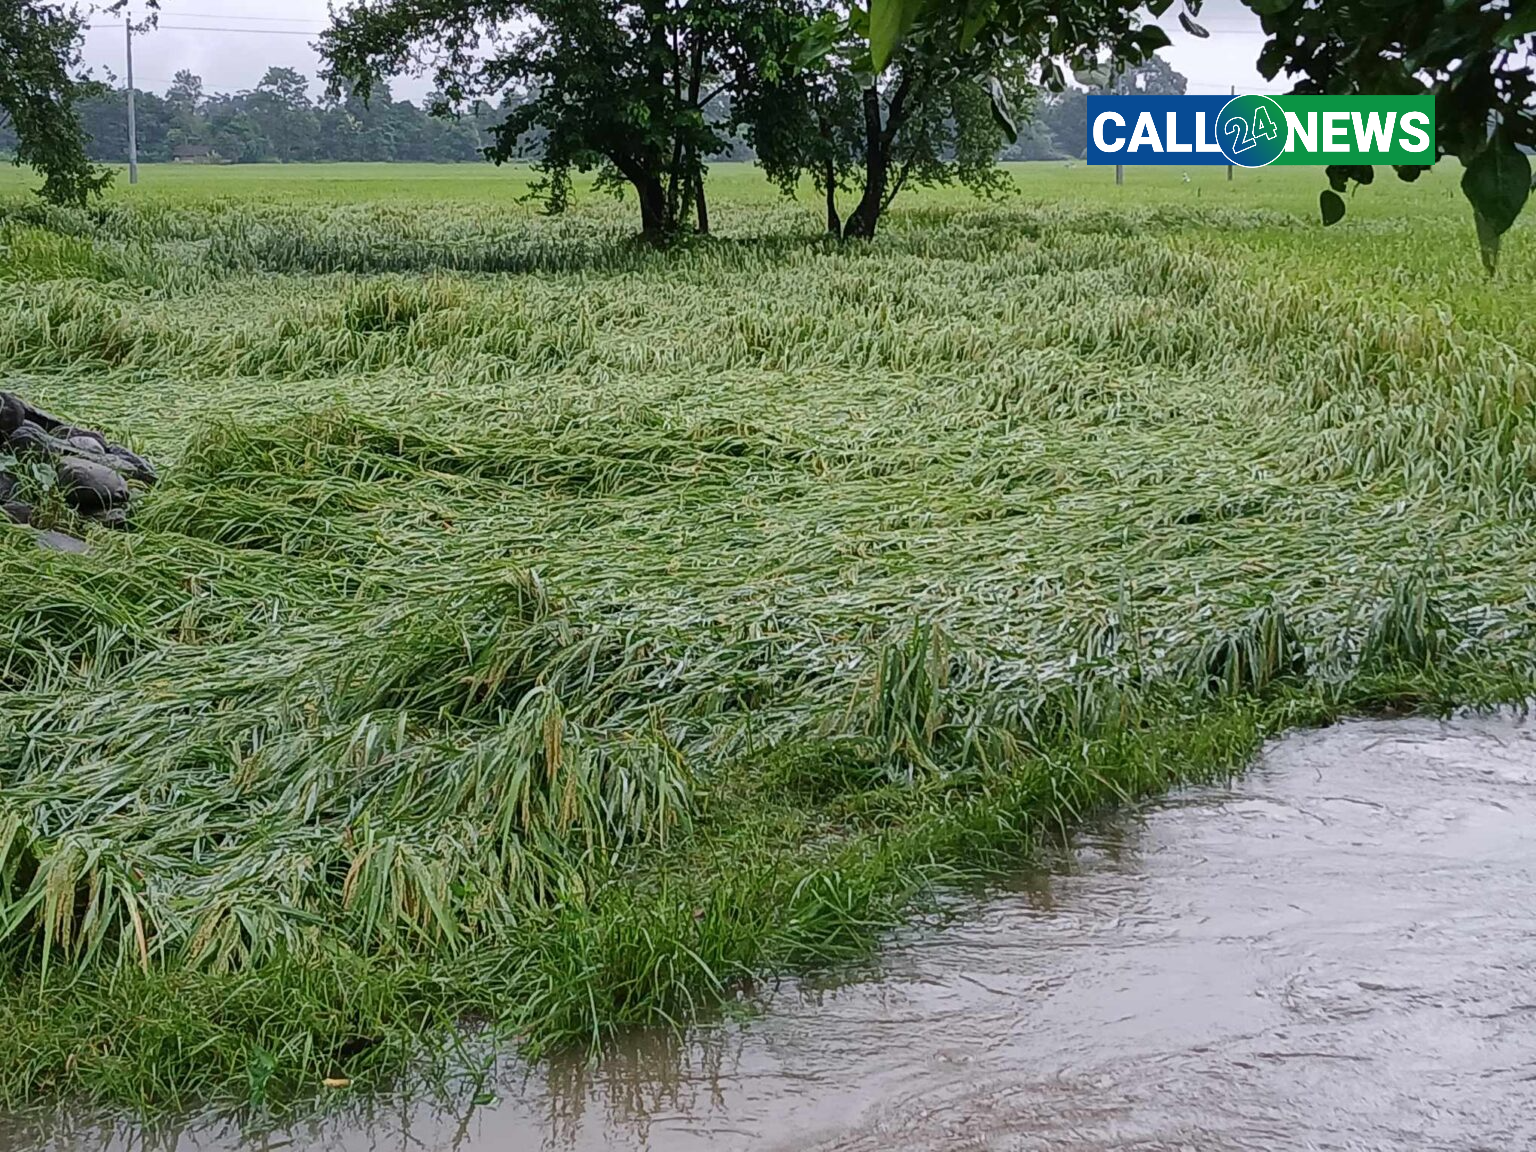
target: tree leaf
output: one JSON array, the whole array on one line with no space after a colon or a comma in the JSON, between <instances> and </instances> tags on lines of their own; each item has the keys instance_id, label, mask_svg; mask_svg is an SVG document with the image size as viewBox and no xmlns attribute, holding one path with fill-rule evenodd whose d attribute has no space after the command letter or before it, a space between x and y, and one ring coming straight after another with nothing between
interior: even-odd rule
<instances>
[{"instance_id":1,"label":"tree leaf","mask_svg":"<svg viewBox=\"0 0 1536 1152\"><path fill-rule=\"evenodd\" d=\"M1536 31L1536 0L1528 0L1523 4L1515 6L1510 17L1499 30L1496 39L1498 44L1505 48L1512 48L1516 42Z\"/></svg>"},{"instance_id":2,"label":"tree leaf","mask_svg":"<svg viewBox=\"0 0 1536 1152\"><path fill-rule=\"evenodd\" d=\"M1277 40L1267 41L1256 62L1256 66L1261 74L1267 79L1273 79L1286 61L1286 53L1284 45Z\"/></svg>"},{"instance_id":3,"label":"tree leaf","mask_svg":"<svg viewBox=\"0 0 1536 1152\"><path fill-rule=\"evenodd\" d=\"M884 71L902 40L911 29L923 4L923 0L870 0L870 47L876 71Z\"/></svg>"},{"instance_id":4,"label":"tree leaf","mask_svg":"<svg viewBox=\"0 0 1536 1152\"><path fill-rule=\"evenodd\" d=\"M1209 31L1193 20L1186 13L1182 12L1178 16L1179 22L1186 32L1200 39L1208 39L1210 35Z\"/></svg>"},{"instance_id":5,"label":"tree leaf","mask_svg":"<svg viewBox=\"0 0 1536 1152\"><path fill-rule=\"evenodd\" d=\"M1320 193L1319 201L1323 226L1329 226L1335 224L1345 216L1346 209L1344 200L1335 192L1331 190L1325 190Z\"/></svg>"},{"instance_id":6,"label":"tree leaf","mask_svg":"<svg viewBox=\"0 0 1536 1152\"><path fill-rule=\"evenodd\" d=\"M994 119L1003 132L1010 144L1018 142L1018 130L1007 92L999 78L994 75L987 75L982 82L989 98L992 114Z\"/></svg>"},{"instance_id":7,"label":"tree leaf","mask_svg":"<svg viewBox=\"0 0 1536 1152\"><path fill-rule=\"evenodd\" d=\"M1291 6L1293 0L1244 0L1245 4L1254 12L1262 16L1276 14Z\"/></svg>"},{"instance_id":8,"label":"tree leaf","mask_svg":"<svg viewBox=\"0 0 1536 1152\"><path fill-rule=\"evenodd\" d=\"M798 68L807 68L825 58L838 41L847 32L847 21L830 12L824 14L814 22L806 26L795 39L790 55L792 65Z\"/></svg>"},{"instance_id":9,"label":"tree leaf","mask_svg":"<svg viewBox=\"0 0 1536 1152\"><path fill-rule=\"evenodd\" d=\"M1129 38L1143 56L1148 57L1154 54L1158 49L1170 46L1171 41L1165 32L1157 25L1146 25L1132 34Z\"/></svg>"},{"instance_id":10,"label":"tree leaf","mask_svg":"<svg viewBox=\"0 0 1536 1152\"><path fill-rule=\"evenodd\" d=\"M962 24L960 42L960 49L962 53L969 52L979 34L987 25L992 15L988 8L983 6L968 12L965 17Z\"/></svg>"},{"instance_id":11,"label":"tree leaf","mask_svg":"<svg viewBox=\"0 0 1536 1152\"><path fill-rule=\"evenodd\" d=\"M1487 272L1491 276L1496 273L1501 241L1501 231L1494 228L1491 222L1481 213L1474 209L1474 219L1482 261Z\"/></svg>"},{"instance_id":12,"label":"tree leaf","mask_svg":"<svg viewBox=\"0 0 1536 1152\"><path fill-rule=\"evenodd\" d=\"M1462 189L1478 216L1500 235L1511 226L1522 210L1530 194L1532 177L1530 159L1517 148L1504 132L1499 131L1467 165L1461 183Z\"/></svg>"}]
</instances>

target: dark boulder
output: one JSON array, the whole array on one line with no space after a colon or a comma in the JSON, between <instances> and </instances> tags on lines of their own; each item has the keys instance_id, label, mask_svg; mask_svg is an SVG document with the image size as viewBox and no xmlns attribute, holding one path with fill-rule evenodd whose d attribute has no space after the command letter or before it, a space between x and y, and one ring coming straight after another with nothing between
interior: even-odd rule
<instances>
[{"instance_id":1,"label":"dark boulder","mask_svg":"<svg viewBox=\"0 0 1536 1152\"><path fill-rule=\"evenodd\" d=\"M58 429L70 427L67 423L35 408L14 394L6 394L20 406L23 420L32 423L49 432L53 432Z\"/></svg>"},{"instance_id":2,"label":"dark boulder","mask_svg":"<svg viewBox=\"0 0 1536 1152\"><path fill-rule=\"evenodd\" d=\"M16 457L50 458L67 451L67 445L53 437L43 428L25 419L19 426L10 431L7 437L7 447Z\"/></svg>"},{"instance_id":3,"label":"dark boulder","mask_svg":"<svg viewBox=\"0 0 1536 1152\"><path fill-rule=\"evenodd\" d=\"M158 476L153 467L141 457L123 446L114 444L108 446L107 455L109 464L129 477L148 486L154 486L158 481Z\"/></svg>"},{"instance_id":4,"label":"dark boulder","mask_svg":"<svg viewBox=\"0 0 1536 1152\"><path fill-rule=\"evenodd\" d=\"M98 515L126 505L130 495L127 483L121 474L107 466L78 457L65 457L56 461L55 470L66 502L75 510L86 515Z\"/></svg>"},{"instance_id":5,"label":"dark boulder","mask_svg":"<svg viewBox=\"0 0 1536 1152\"><path fill-rule=\"evenodd\" d=\"M0 392L0 438L4 438L21 424L25 418L25 407L17 397L9 393Z\"/></svg>"},{"instance_id":6,"label":"dark boulder","mask_svg":"<svg viewBox=\"0 0 1536 1152\"><path fill-rule=\"evenodd\" d=\"M65 443L73 450L94 453L104 454L108 452L108 447L105 440L98 435L77 430L73 430L69 436L63 438Z\"/></svg>"},{"instance_id":7,"label":"dark boulder","mask_svg":"<svg viewBox=\"0 0 1536 1152\"><path fill-rule=\"evenodd\" d=\"M47 530L36 533L38 546L44 550L75 554L83 554L89 551L89 546L86 541L56 530Z\"/></svg>"},{"instance_id":8,"label":"dark boulder","mask_svg":"<svg viewBox=\"0 0 1536 1152\"><path fill-rule=\"evenodd\" d=\"M18 501L7 501L0 505L0 510L8 520L15 524L30 525L32 511L29 505Z\"/></svg>"}]
</instances>

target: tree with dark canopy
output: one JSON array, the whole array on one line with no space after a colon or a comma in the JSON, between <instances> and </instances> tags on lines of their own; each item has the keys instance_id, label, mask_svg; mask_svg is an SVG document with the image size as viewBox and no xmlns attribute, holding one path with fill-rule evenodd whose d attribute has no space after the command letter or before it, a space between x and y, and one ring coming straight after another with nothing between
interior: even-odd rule
<instances>
[{"instance_id":1,"label":"tree with dark canopy","mask_svg":"<svg viewBox=\"0 0 1536 1152\"><path fill-rule=\"evenodd\" d=\"M872 237L885 210L905 187L962 182L979 193L997 193L1009 185L995 162L1005 137L1014 135L1014 109L1032 100L1030 77L1003 52L985 52L915 40L905 43L885 76L874 76L859 18L829 7L817 12L805 11L790 43L771 48L764 65L750 70L734 107L766 173L789 196L807 175L824 198L828 232L843 239ZM838 193L853 189L858 199L845 221L839 210Z\"/></svg>"},{"instance_id":2,"label":"tree with dark canopy","mask_svg":"<svg viewBox=\"0 0 1536 1152\"><path fill-rule=\"evenodd\" d=\"M1000 143L1018 138L1014 103L1029 98L1035 76L1052 92L1065 88L1060 58L1084 67L1106 49L1133 65L1169 42L1159 29L1141 27L1133 8L1120 0L1075 0L1060 4L1018 3L1009 21L1000 23L998 0L953 4L904 0L899 27L892 23L891 5L847 6L823 0L808 0L805 25L785 76L754 102L758 154L773 175L786 155L813 176L823 191L837 187L850 150L857 154L862 192L841 233L846 237L871 238L887 205L907 182L936 183L959 179L982 191L1001 185L995 163ZM782 146L793 114L815 131L800 130L800 156ZM834 224L835 206L828 190L828 227Z\"/></svg>"},{"instance_id":3,"label":"tree with dark canopy","mask_svg":"<svg viewBox=\"0 0 1536 1152\"><path fill-rule=\"evenodd\" d=\"M0 124L8 123L16 136L15 163L32 166L45 178L39 193L52 202L80 204L103 188L111 176L88 161L77 104L95 88L73 74L80 64L79 45L84 18L78 9L41 0L0 0Z\"/></svg>"},{"instance_id":4,"label":"tree with dark canopy","mask_svg":"<svg viewBox=\"0 0 1536 1152\"><path fill-rule=\"evenodd\" d=\"M710 115L713 104L728 91L743 41L760 21L773 19L778 6L766 0L454 0L360 0L336 14L320 45L332 91L349 84L362 96L382 77L403 72L430 73L445 103L459 107L469 100L519 96L514 107L485 151L498 164L519 155L519 141L536 134L542 142L540 189L551 212L563 209L570 195L572 172L597 170L600 186L633 188L639 200L643 235L654 242L670 238L695 221L699 232L709 231L703 179L707 159L731 148L721 117Z\"/></svg>"}]
</instances>

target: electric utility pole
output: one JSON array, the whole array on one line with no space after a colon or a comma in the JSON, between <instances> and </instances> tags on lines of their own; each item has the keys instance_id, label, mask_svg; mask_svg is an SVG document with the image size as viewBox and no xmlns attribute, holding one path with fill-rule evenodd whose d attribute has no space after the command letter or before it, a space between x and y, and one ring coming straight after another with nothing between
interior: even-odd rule
<instances>
[{"instance_id":1,"label":"electric utility pole","mask_svg":"<svg viewBox=\"0 0 1536 1152\"><path fill-rule=\"evenodd\" d=\"M138 171L136 137L135 96L134 89L132 43L132 27L131 12L125 12L126 69L129 184L135 186L138 182Z\"/></svg>"},{"instance_id":2,"label":"electric utility pole","mask_svg":"<svg viewBox=\"0 0 1536 1152\"><path fill-rule=\"evenodd\" d=\"M1229 182L1233 180L1233 175L1234 167L1230 160L1227 169L1227 179ZM1230 85L1230 94L1235 97L1235 85Z\"/></svg>"},{"instance_id":3,"label":"electric utility pole","mask_svg":"<svg viewBox=\"0 0 1536 1152\"><path fill-rule=\"evenodd\" d=\"M1121 89L1120 76L1118 69L1118 61L1112 58L1111 65L1111 94L1119 94ZM1117 163L1115 167L1115 182L1117 186L1122 186L1124 182L1124 167L1122 163Z\"/></svg>"}]
</instances>

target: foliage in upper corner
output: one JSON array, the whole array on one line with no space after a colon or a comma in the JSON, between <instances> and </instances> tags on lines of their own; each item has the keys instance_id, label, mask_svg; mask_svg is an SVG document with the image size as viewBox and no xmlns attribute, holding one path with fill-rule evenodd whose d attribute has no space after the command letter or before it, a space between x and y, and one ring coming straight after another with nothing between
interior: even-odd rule
<instances>
[{"instance_id":1,"label":"foliage in upper corner","mask_svg":"<svg viewBox=\"0 0 1536 1152\"><path fill-rule=\"evenodd\" d=\"M1483 260L1490 274L1495 270L1501 238L1522 211L1531 187L1531 165L1523 149L1536 148L1536 82L1529 61L1536 44L1536 0L1514 0L1501 7L1483 6L1469 0L1330 0L1325 4L1309 4L1302 0L1244 0L1260 17L1267 41L1257 64L1268 79L1284 73L1301 78L1294 89L1300 94L1434 94L1437 154L1456 156L1465 167L1462 188L1472 206ZM1352 181L1365 184L1358 171L1328 170L1334 193ZM1323 200L1325 224L1343 216L1342 199ZM1419 165L1397 168L1400 179L1412 181L1424 170Z\"/></svg>"},{"instance_id":2,"label":"foliage in upper corner","mask_svg":"<svg viewBox=\"0 0 1536 1152\"><path fill-rule=\"evenodd\" d=\"M107 184L111 174L92 165L88 159L76 104L93 90L89 82L77 79L74 74L80 63L79 45L85 17L78 8L37 0L10 0L0 4L0 119L9 122L18 139L15 162L33 167L45 178L39 193L53 203L81 204Z\"/></svg>"},{"instance_id":3,"label":"foliage in upper corner","mask_svg":"<svg viewBox=\"0 0 1536 1152\"><path fill-rule=\"evenodd\" d=\"M1108 51L1120 65L1135 65L1171 43L1166 33L1155 24L1144 24L1138 14L1144 8L1159 17L1171 7L1174 0L1153 0L1145 4L1111 0L1081 0L1049 5L1029 0L869 0L869 44L875 71L884 71L905 41L925 33L955 40L962 50L990 42L1011 52L1035 57L1046 87L1054 92L1065 85L1057 61L1066 58L1078 69L1094 68L1101 51ZM1199 13L1202 0L1184 0L1181 23L1196 36L1207 34L1191 17Z\"/></svg>"}]
</instances>

